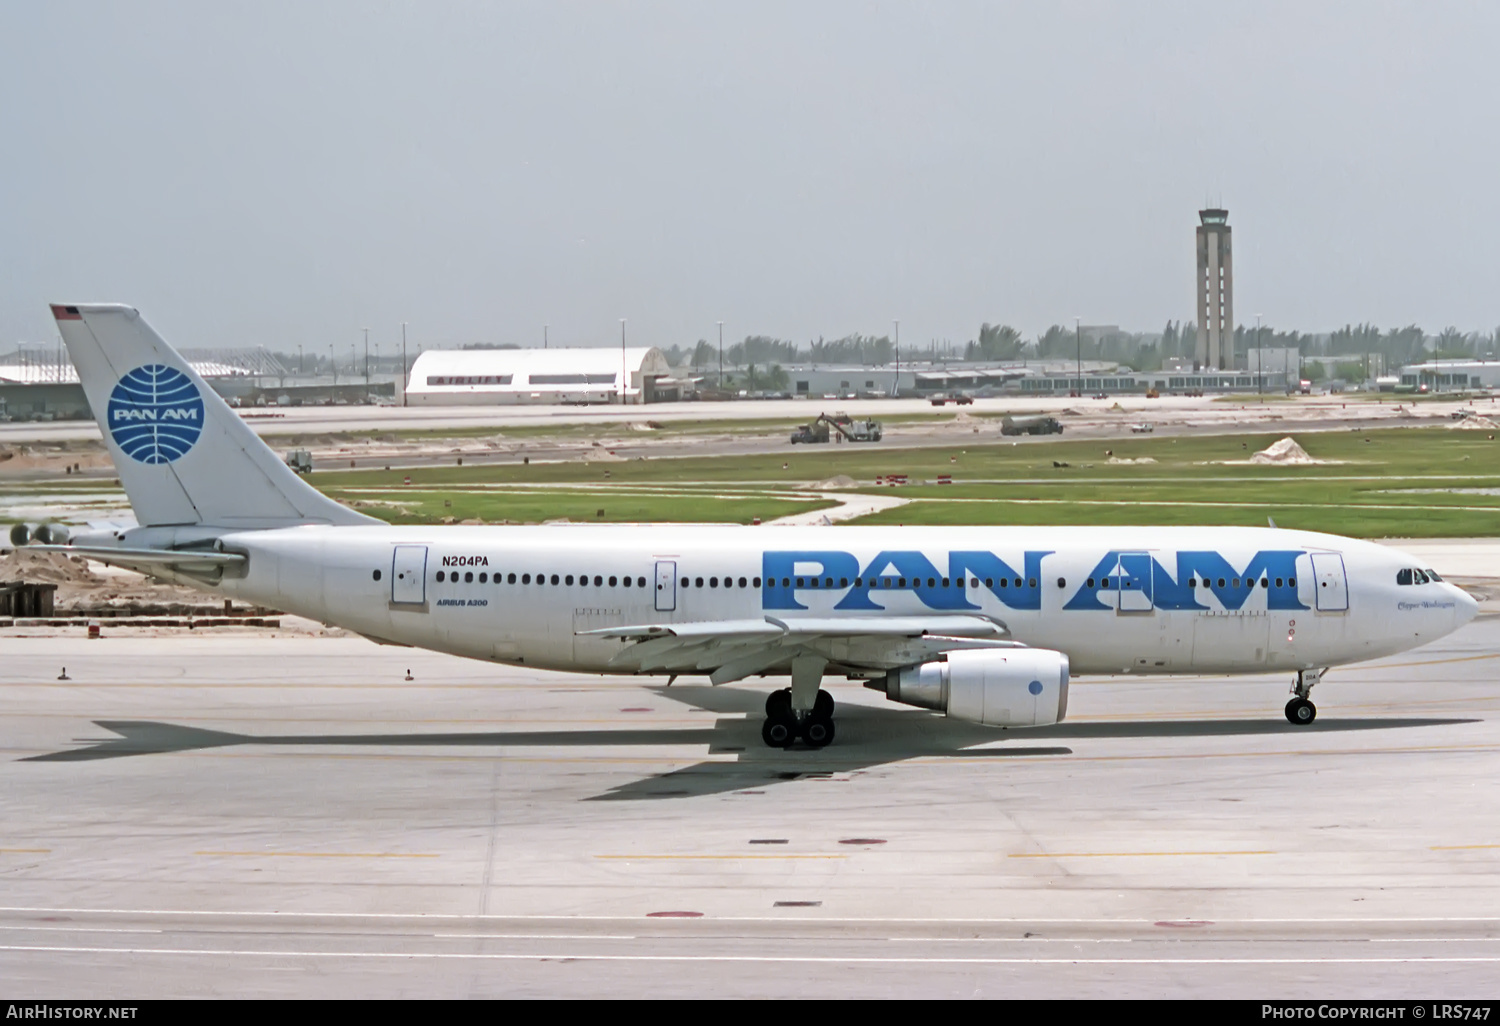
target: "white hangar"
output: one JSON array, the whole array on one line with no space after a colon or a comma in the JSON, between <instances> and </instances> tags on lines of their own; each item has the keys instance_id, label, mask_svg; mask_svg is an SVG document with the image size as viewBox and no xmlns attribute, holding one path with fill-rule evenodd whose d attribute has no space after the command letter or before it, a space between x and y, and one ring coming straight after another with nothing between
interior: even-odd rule
<instances>
[{"instance_id":1,"label":"white hangar","mask_svg":"<svg viewBox=\"0 0 1500 1026\"><path fill-rule=\"evenodd\" d=\"M609 404L653 402L677 398L677 382L663 353L655 348L600 348L485 350L428 350L419 355L411 367L406 392L408 405Z\"/></svg>"}]
</instances>

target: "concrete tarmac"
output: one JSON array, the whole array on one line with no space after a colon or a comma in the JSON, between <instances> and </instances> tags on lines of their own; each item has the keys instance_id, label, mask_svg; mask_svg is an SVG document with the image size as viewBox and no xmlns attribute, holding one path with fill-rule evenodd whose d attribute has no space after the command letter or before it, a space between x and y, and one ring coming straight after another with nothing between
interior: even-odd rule
<instances>
[{"instance_id":1,"label":"concrete tarmac","mask_svg":"<svg viewBox=\"0 0 1500 1026\"><path fill-rule=\"evenodd\" d=\"M614 996L812 997L857 996L1367 998L1491 998L1500 972L1500 618L1488 613L1448 639L1403 656L1330 672L1314 693L1321 715L1308 729L1284 721L1285 677L1077 680L1066 724L998 732L896 705L853 684L836 684L838 740L825 751L765 749L758 735L766 684L723 687L531 672L339 638L224 632L165 637L9 630L0 643L0 974L12 998Z\"/></svg>"}]
</instances>

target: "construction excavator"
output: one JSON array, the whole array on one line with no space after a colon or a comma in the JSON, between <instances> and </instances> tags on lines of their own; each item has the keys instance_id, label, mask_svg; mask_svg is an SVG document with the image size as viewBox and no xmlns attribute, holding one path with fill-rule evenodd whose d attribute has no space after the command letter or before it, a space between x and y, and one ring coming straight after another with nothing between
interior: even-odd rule
<instances>
[{"instance_id":1,"label":"construction excavator","mask_svg":"<svg viewBox=\"0 0 1500 1026\"><path fill-rule=\"evenodd\" d=\"M873 420L856 420L844 414L829 415L821 414L809 424L799 426L789 439L793 444L802 443L809 444L826 443L835 438L839 441L862 442L879 442L883 434L882 424Z\"/></svg>"}]
</instances>

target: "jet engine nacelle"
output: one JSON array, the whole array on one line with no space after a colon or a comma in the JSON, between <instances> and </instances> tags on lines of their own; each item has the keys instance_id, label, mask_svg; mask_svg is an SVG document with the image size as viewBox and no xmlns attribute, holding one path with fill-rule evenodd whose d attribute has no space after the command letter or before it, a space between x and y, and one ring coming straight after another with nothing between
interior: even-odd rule
<instances>
[{"instance_id":1,"label":"jet engine nacelle","mask_svg":"<svg viewBox=\"0 0 1500 1026\"><path fill-rule=\"evenodd\" d=\"M53 523L39 525L33 532L32 537L33 541L46 545L63 545L68 543L71 533L69 529L64 525Z\"/></svg>"},{"instance_id":2,"label":"jet engine nacelle","mask_svg":"<svg viewBox=\"0 0 1500 1026\"><path fill-rule=\"evenodd\" d=\"M10 543L15 546L22 546L34 543L49 545L67 544L71 533L67 527L61 524L45 523L40 525L21 523L10 526L9 535Z\"/></svg>"},{"instance_id":3,"label":"jet engine nacelle","mask_svg":"<svg viewBox=\"0 0 1500 1026\"><path fill-rule=\"evenodd\" d=\"M888 699L920 707L942 711L951 717L992 726L1026 726L1045 725L1063 721L1066 711L1070 661L1063 653L1040 648L959 650L948 653L945 659L887 673L886 692Z\"/></svg>"}]
</instances>

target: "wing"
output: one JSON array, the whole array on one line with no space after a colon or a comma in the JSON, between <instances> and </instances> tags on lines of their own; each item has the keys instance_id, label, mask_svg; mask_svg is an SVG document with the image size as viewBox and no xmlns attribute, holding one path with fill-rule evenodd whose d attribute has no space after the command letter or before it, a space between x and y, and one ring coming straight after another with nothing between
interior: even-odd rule
<instances>
[{"instance_id":1,"label":"wing","mask_svg":"<svg viewBox=\"0 0 1500 1026\"><path fill-rule=\"evenodd\" d=\"M1008 628L999 620L977 615L937 615L933 616L816 618L775 618L647 624L577 632L583 636L621 639L624 647L610 660L612 666L637 672L708 673L713 684L723 684L776 669L803 655L815 655L844 670L881 672L922 662L941 652L964 648L1021 647L1007 638Z\"/></svg>"}]
</instances>

